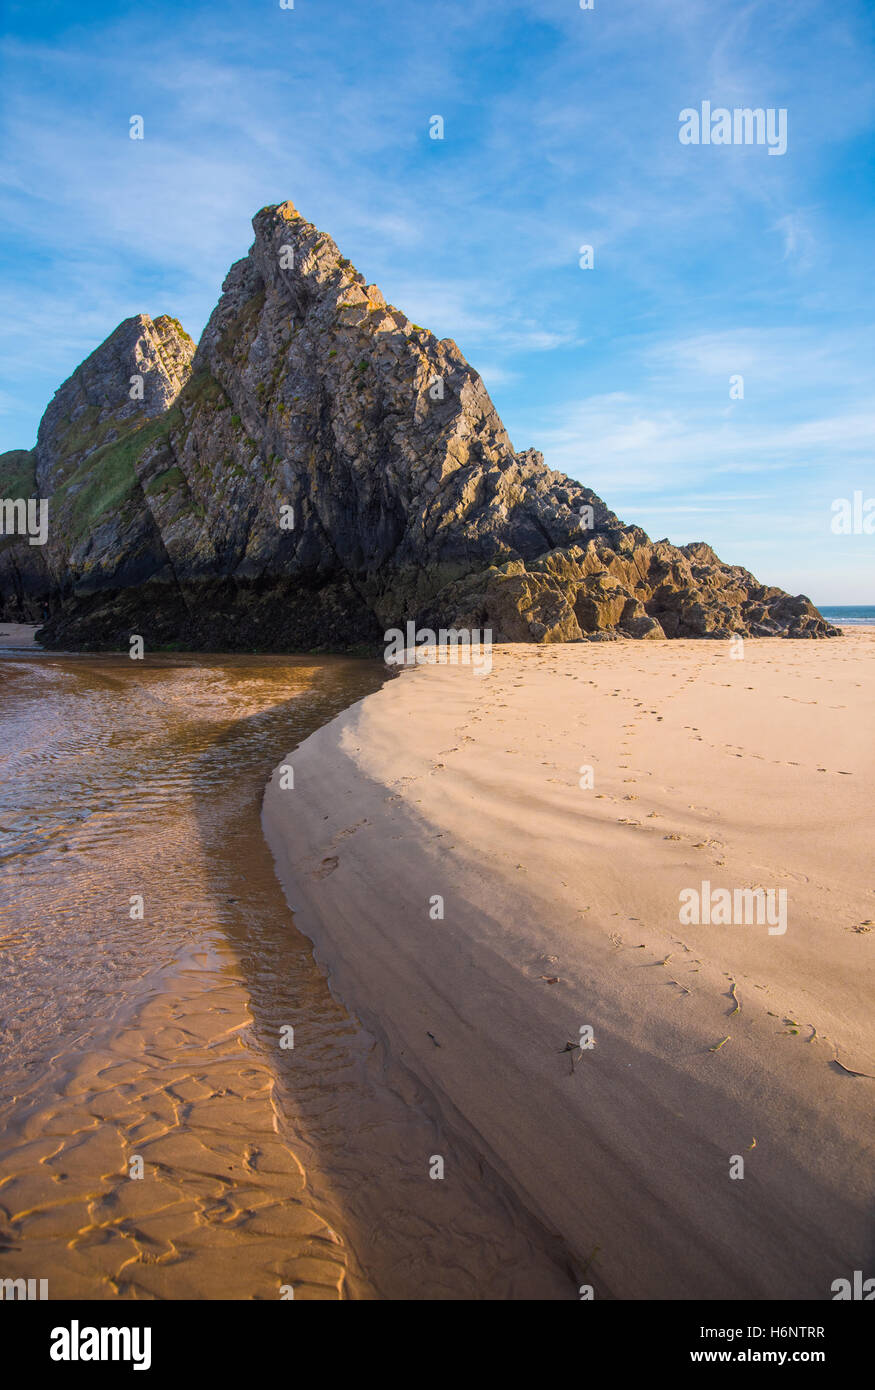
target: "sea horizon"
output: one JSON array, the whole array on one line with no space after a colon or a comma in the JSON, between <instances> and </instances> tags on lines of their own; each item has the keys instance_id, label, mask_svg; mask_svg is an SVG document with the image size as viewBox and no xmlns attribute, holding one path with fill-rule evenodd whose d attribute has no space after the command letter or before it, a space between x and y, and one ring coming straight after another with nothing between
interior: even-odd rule
<instances>
[{"instance_id":1,"label":"sea horizon","mask_svg":"<svg viewBox=\"0 0 875 1390\"><path fill-rule=\"evenodd\" d=\"M822 616L826 619L840 625L875 625L875 605L860 604L850 605L827 605L815 604Z\"/></svg>"}]
</instances>

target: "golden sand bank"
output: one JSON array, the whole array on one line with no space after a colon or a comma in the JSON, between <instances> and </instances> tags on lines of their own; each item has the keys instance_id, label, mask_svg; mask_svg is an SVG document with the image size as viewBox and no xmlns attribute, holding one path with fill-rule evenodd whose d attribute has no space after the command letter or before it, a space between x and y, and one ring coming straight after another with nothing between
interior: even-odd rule
<instances>
[{"instance_id":1,"label":"golden sand bank","mask_svg":"<svg viewBox=\"0 0 875 1390\"><path fill-rule=\"evenodd\" d=\"M412 668L321 729L291 755L295 787L283 789L277 772L265 799L264 824L299 925L312 938L336 991L435 1099L453 1132L524 1213L563 1243L573 1278L600 1297L829 1299L832 1281L871 1266L875 1186L872 1133L875 1044L872 1003L875 899L871 857L875 632L851 629L832 641L697 641L497 647L489 674L453 664ZM435 1154L421 1153L425 1197L452 1219L453 1162L435 1177Z\"/></svg>"}]
</instances>

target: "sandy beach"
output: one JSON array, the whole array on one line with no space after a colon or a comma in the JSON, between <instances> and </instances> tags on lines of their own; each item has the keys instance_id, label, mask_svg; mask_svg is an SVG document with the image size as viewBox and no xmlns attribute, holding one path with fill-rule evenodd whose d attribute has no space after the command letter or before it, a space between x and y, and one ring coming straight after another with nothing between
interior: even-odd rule
<instances>
[{"instance_id":1,"label":"sandy beach","mask_svg":"<svg viewBox=\"0 0 875 1390\"><path fill-rule=\"evenodd\" d=\"M487 1182L567 1252L570 1298L590 1284L596 1297L825 1299L834 1280L871 1265L873 1250L873 1102L875 1039L871 1006L875 908L870 827L875 632L851 628L833 641L747 640L741 660L721 641L499 646L489 675L451 664L408 669L311 736L291 755L295 787L283 789L278 768L265 797L263 822L299 928L311 937L334 990L439 1108L460 1150L475 1157ZM721 890L759 890L775 910L769 920L689 921L681 905ZM402 1128L398 1154L422 1167L423 1203L453 1221L454 1154L406 1153ZM435 1156L446 1158L444 1178L432 1177Z\"/></svg>"},{"instance_id":2,"label":"sandy beach","mask_svg":"<svg viewBox=\"0 0 875 1390\"><path fill-rule=\"evenodd\" d=\"M35 634L38 629L37 625L19 623L3 622L0 626L0 650L41 650L35 640Z\"/></svg>"}]
</instances>

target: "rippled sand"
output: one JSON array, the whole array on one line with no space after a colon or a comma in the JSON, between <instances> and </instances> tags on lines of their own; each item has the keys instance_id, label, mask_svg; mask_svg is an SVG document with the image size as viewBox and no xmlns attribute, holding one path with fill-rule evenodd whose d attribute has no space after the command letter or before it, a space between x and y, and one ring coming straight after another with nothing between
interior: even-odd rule
<instances>
[{"instance_id":1,"label":"rippled sand","mask_svg":"<svg viewBox=\"0 0 875 1390\"><path fill-rule=\"evenodd\" d=\"M275 889L256 819L264 777L275 757L272 731L304 732L319 722L323 704L332 711L376 684L380 676L361 663L226 659L202 666L169 657L136 664L122 658L7 658L0 668L2 784L0 1045L3 1057L0 1212L3 1276L49 1277L50 1296L155 1295L166 1297L276 1297L285 1283L300 1297L339 1297L349 1272L350 1252L310 1199L303 1167L279 1130L274 1061L257 1037L244 967L231 939L247 900L248 867L265 890ZM275 892L271 924L281 931L289 918ZM143 919L130 917L135 894L144 898ZM140 1157L144 1179L127 1176Z\"/></svg>"},{"instance_id":2,"label":"rippled sand","mask_svg":"<svg viewBox=\"0 0 875 1390\"><path fill-rule=\"evenodd\" d=\"M277 1298L290 1285L296 1298L573 1296L563 1260L490 1175L481 1155L456 1143L430 1097L335 1000L282 896L258 819L264 787L279 758L321 724L383 681L382 666L338 659L159 656L138 664L122 657L21 656L12 633L0 670L0 1278L49 1278L49 1297ZM429 1181L429 1156L446 1155L452 1183ZM284 1024L295 1028L293 1050L278 1046ZM131 898L144 896L143 920L131 919ZM143 1161L143 1180L127 1176L136 1157Z\"/></svg>"}]
</instances>

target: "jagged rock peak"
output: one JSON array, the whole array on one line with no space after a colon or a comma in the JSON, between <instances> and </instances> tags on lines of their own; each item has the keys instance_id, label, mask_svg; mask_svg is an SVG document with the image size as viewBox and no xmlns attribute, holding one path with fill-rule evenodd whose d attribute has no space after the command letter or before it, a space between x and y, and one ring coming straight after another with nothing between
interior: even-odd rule
<instances>
[{"instance_id":1,"label":"jagged rock peak","mask_svg":"<svg viewBox=\"0 0 875 1390\"><path fill-rule=\"evenodd\" d=\"M382 390L391 392L399 408L413 407L417 425L428 417L442 427L457 415L477 420L476 432L511 456L513 448L478 373L471 368L452 339L440 340L387 301L378 287L367 282L329 236L304 219L291 202L264 208L252 219L256 238L248 255L233 266L223 285L223 295L201 338L193 369L210 371L227 388L242 367L248 379L257 376L266 356L286 361L292 376L303 344L333 398L350 385L361 388L362 352L366 352ZM241 351L255 322L258 334L245 363ZM446 404L444 411L435 408L437 392ZM301 393L292 391L292 399L300 399Z\"/></svg>"},{"instance_id":2,"label":"jagged rock peak","mask_svg":"<svg viewBox=\"0 0 875 1390\"><path fill-rule=\"evenodd\" d=\"M52 492L53 475L60 460L75 459L76 463L93 450L115 437L118 430L163 414L174 401L190 375L196 345L176 319L164 314L153 320L144 313L122 321L110 336L86 359L58 389L43 416L38 431L36 450L37 483L47 492Z\"/></svg>"},{"instance_id":3,"label":"jagged rock peak","mask_svg":"<svg viewBox=\"0 0 875 1390\"><path fill-rule=\"evenodd\" d=\"M127 631L194 649L308 649L380 644L384 631L414 621L426 628L490 629L495 640L558 641L747 635L824 636L836 633L806 599L759 583L746 569L723 564L704 542L678 548L623 522L586 486L547 467L535 449L516 452L480 377L455 344L408 320L342 256L334 242L286 202L257 212L250 252L232 266L196 352L173 319L128 319L64 384L43 419L37 450L43 493L55 492L44 566L13 545L0 558L3 617L48 601L53 611L43 639L54 645L124 646ZM29 459L8 455L7 471L23 476ZM130 399L130 377L141 375L144 400Z\"/></svg>"}]
</instances>

